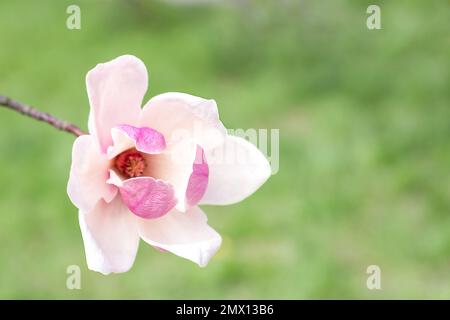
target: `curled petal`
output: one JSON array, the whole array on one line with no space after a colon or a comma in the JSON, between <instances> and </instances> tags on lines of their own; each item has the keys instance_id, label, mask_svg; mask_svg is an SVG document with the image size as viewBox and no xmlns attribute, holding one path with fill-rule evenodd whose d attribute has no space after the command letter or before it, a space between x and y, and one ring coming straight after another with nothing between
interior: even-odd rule
<instances>
[{"instance_id":1,"label":"curled petal","mask_svg":"<svg viewBox=\"0 0 450 320\"><path fill-rule=\"evenodd\" d=\"M204 150L199 146L197 146L196 158L193 166L193 170L189 180L186 192L186 201L189 206L193 206L197 204L203 196L207 188L208 182L209 170L204 153Z\"/></svg>"},{"instance_id":2,"label":"curled petal","mask_svg":"<svg viewBox=\"0 0 450 320\"><path fill-rule=\"evenodd\" d=\"M122 181L112 169L111 171L111 177L107 182L117 185L124 203L133 214L145 219L152 219L160 217L166 214L176 205L177 201L175 197L173 188L169 183L150 177L140 177L128 179Z\"/></svg>"},{"instance_id":3,"label":"curled petal","mask_svg":"<svg viewBox=\"0 0 450 320\"><path fill-rule=\"evenodd\" d=\"M146 127L139 128L128 125L121 125L116 127L124 133L135 142L135 146L138 151L144 152L150 154L154 154L159 153L165 149L166 145L165 140L163 135L157 131L153 129Z\"/></svg>"},{"instance_id":4,"label":"curled petal","mask_svg":"<svg viewBox=\"0 0 450 320\"><path fill-rule=\"evenodd\" d=\"M137 150L149 154L157 154L162 152L166 147L165 137L160 132L148 127L142 127L140 128L129 125L120 125L112 128L111 132L113 141L113 145L108 148L107 152L109 159L113 158L122 152L133 147Z\"/></svg>"}]
</instances>

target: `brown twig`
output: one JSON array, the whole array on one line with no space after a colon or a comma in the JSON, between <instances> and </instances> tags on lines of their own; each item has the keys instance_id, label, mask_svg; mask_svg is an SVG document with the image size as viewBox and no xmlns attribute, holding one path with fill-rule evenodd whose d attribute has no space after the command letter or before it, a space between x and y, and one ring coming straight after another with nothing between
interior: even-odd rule
<instances>
[{"instance_id":1,"label":"brown twig","mask_svg":"<svg viewBox=\"0 0 450 320\"><path fill-rule=\"evenodd\" d=\"M79 128L73 124L67 122L56 118L48 113L42 112L30 106L13 100L7 97L0 95L0 105L11 109L37 120L45 122L58 129L64 131L71 133L78 137L79 136L87 134Z\"/></svg>"}]
</instances>

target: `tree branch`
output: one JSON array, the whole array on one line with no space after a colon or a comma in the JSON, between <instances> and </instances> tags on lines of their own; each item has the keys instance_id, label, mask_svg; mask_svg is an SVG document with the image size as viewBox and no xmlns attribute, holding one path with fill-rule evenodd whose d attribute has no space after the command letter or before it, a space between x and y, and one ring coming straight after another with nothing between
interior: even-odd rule
<instances>
[{"instance_id":1,"label":"tree branch","mask_svg":"<svg viewBox=\"0 0 450 320\"><path fill-rule=\"evenodd\" d=\"M0 105L11 109L36 120L45 122L49 124L57 129L68 132L78 137L79 136L87 134L75 125L59 119L47 113L42 112L30 106L13 100L7 97L0 95Z\"/></svg>"}]
</instances>

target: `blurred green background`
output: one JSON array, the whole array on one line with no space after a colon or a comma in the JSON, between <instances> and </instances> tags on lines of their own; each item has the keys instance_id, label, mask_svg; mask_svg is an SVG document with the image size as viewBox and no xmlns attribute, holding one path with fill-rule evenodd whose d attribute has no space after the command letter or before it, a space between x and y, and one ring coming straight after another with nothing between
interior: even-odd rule
<instances>
[{"instance_id":1,"label":"blurred green background","mask_svg":"<svg viewBox=\"0 0 450 320\"><path fill-rule=\"evenodd\" d=\"M181 5L154 1L16 1L0 2L0 93L34 106L87 128L88 104L84 79L89 68L123 54L134 54L145 62L150 73L150 87L146 98L167 91L181 91L217 100L223 123L229 128L280 128L280 170L255 194L241 203L226 207L204 207L211 225L223 235L223 247L205 270L174 255L160 253L142 242L133 269L124 274L106 276L87 270L76 210L65 194L74 137L0 107L0 298L127 298L150 299L179 298L203 299L280 298L450 298L450 18L450 1L393 0L387 1L300 0L294 1L218 1L214 4ZM82 271L82 290L66 290L67 265L78 264ZM381 5L382 30L368 30L366 9L369 4ZM66 7L73 3L81 7L81 30L66 29ZM367 265L380 265L382 291L366 289Z\"/></svg>"}]
</instances>

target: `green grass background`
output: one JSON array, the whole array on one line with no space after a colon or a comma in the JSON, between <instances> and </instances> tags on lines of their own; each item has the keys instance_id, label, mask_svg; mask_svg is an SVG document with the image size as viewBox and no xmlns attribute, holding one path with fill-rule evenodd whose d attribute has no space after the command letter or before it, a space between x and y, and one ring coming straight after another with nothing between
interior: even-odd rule
<instances>
[{"instance_id":1,"label":"green grass background","mask_svg":"<svg viewBox=\"0 0 450 320\"><path fill-rule=\"evenodd\" d=\"M0 92L85 127L89 110L84 79L87 71L97 64L127 53L136 55L145 62L150 73L150 87L146 98L167 91L181 91L217 100L224 125L230 128L280 128L280 170L255 194L240 204L224 207L205 207L211 225L223 235L223 247L205 270L171 254L160 253L142 242L133 268L126 274L106 276L87 270L76 210L65 194L74 137L4 109L0 109L0 298L127 298L150 299L179 298L205 299L222 298L369 298L450 298L450 49L450 3L445 0L344 1L340 0L244 1L226 5L174 5L152 1L49 1L0 1ZM382 267L382 290L372 292L366 288L366 267L373 264ZM369 4L381 5L382 30L370 31L366 28L366 9ZM81 266L82 290L66 290L66 266L74 264ZM66 7L75 3L81 7L82 30L66 29Z\"/></svg>"}]
</instances>

